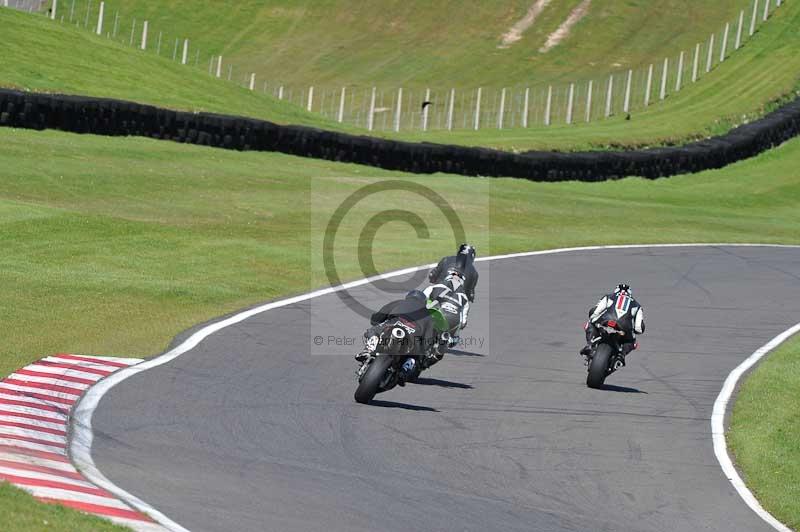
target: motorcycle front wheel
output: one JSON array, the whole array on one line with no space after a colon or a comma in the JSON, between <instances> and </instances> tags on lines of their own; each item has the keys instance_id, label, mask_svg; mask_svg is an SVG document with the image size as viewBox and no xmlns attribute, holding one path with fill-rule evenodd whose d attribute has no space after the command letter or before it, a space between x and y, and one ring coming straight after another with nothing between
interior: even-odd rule
<instances>
[{"instance_id":1,"label":"motorcycle front wheel","mask_svg":"<svg viewBox=\"0 0 800 532\"><path fill-rule=\"evenodd\" d=\"M355 401L364 404L368 404L374 397L378 393L380 385L393 361L391 356L385 355L380 355L372 362L366 372L361 379L354 395Z\"/></svg>"},{"instance_id":2,"label":"motorcycle front wheel","mask_svg":"<svg viewBox=\"0 0 800 532\"><path fill-rule=\"evenodd\" d=\"M607 344L602 343L597 347L590 363L587 378L587 386L590 388L600 388L603 384L608 373L609 364L612 348Z\"/></svg>"}]
</instances>

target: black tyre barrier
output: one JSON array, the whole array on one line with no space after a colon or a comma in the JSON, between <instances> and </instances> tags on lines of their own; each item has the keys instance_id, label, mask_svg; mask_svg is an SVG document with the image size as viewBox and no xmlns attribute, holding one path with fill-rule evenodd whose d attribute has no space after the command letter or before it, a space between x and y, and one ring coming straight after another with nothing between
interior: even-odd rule
<instances>
[{"instance_id":1,"label":"black tyre barrier","mask_svg":"<svg viewBox=\"0 0 800 532\"><path fill-rule=\"evenodd\" d=\"M633 176L656 178L717 168L751 157L779 145L800 133L800 97L757 121L737 127L724 135L680 146L626 151L605 151L568 153L535 151L518 154L489 149L426 143L414 143L334 132L301 126L283 126L266 121L207 113L182 112L126 101L67 95L30 93L0 88L0 126L39 130L53 129L76 133L112 136L137 136L242 151L274 151L300 156L367 165L394 170L418 173L441 172L474 176L523 178L534 181L598 181Z\"/></svg>"}]
</instances>

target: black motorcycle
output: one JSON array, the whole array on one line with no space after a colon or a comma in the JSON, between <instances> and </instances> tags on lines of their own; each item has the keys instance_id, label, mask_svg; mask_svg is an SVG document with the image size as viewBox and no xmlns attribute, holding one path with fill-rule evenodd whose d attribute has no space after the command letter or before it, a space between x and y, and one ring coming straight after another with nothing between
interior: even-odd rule
<instances>
[{"instance_id":1,"label":"black motorcycle","mask_svg":"<svg viewBox=\"0 0 800 532\"><path fill-rule=\"evenodd\" d=\"M588 369L587 386L591 388L600 388L607 377L625 365L625 359L622 349L623 339L626 333L615 320L604 320L595 324L599 335L592 341L592 349L587 362Z\"/></svg>"},{"instance_id":2,"label":"black motorcycle","mask_svg":"<svg viewBox=\"0 0 800 532\"><path fill-rule=\"evenodd\" d=\"M354 397L356 402L366 404L370 402L376 394L390 390L399 384L412 381L422 370L420 358L410 355L414 348L414 334L416 327L414 323L402 318L395 318L384 324L381 333L368 340L372 354L357 372L358 384Z\"/></svg>"}]
</instances>

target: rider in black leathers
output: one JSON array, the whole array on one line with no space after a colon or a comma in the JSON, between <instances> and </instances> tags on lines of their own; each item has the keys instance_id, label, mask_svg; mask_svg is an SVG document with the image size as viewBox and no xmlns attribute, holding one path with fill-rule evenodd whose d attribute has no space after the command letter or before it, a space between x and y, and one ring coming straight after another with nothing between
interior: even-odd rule
<instances>
[{"instance_id":1,"label":"rider in black leathers","mask_svg":"<svg viewBox=\"0 0 800 532\"><path fill-rule=\"evenodd\" d=\"M475 246L465 243L460 245L457 254L454 256L445 257L429 272L428 279L433 284L444 284L446 279L450 274L452 270L457 270L464 276L464 290L470 302L474 302L475 294L475 290L478 280L478 273L473 264L476 254Z\"/></svg>"},{"instance_id":2,"label":"rider in black leathers","mask_svg":"<svg viewBox=\"0 0 800 532\"><path fill-rule=\"evenodd\" d=\"M596 305L589 309L589 318L585 325L586 339L587 345L578 353L587 360L592 351L592 340L598 336L596 323L608 317L614 320L627 333L621 343L623 357L638 347L636 336L645 332L644 312L640 304L633 298L631 289L628 284L620 283L615 289L613 293L603 296Z\"/></svg>"}]
</instances>

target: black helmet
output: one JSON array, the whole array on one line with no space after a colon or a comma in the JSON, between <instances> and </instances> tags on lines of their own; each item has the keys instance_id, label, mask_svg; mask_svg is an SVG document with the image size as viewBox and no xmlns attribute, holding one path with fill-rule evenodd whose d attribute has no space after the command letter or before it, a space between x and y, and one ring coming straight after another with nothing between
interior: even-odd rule
<instances>
[{"instance_id":1,"label":"black helmet","mask_svg":"<svg viewBox=\"0 0 800 532\"><path fill-rule=\"evenodd\" d=\"M456 265L464 274L472 264L476 254L475 248L469 244L465 243L460 245L456 259Z\"/></svg>"},{"instance_id":2,"label":"black helmet","mask_svg":"<svg viewBox=\"0 0 800 532\"><path fill-rule=\"evenodd\" d=\"M618 284L614 291L615 294L619 294L623 292L627 294L627 295L631 295L632 290L631 289L630 285L629 285L625 283L622 283Z\"/></svg>"},{"instance_id":3,"label":"black helmet","mask_svg":"<svg viewBox=\"0 0 800 532\"><path fill-rule=\"evenodd\" d=\"M459 246L458 251L458 255L465 255L469 256L473 261L476 256L476 251L475 247L467 243L464 243Z\"/></svg>"},{"instance_id":4,"label":"black helmet","mask_svg":"<svg viewBox=\"0 0 800 532\"><path fill-rule=\"evenodd\" d=\"M411 290L406 294L405 299L408 300L413 300L418 301L422 303L427 303L427 297L423 291L417 290Z\"/></svg>"}]
</instances>

